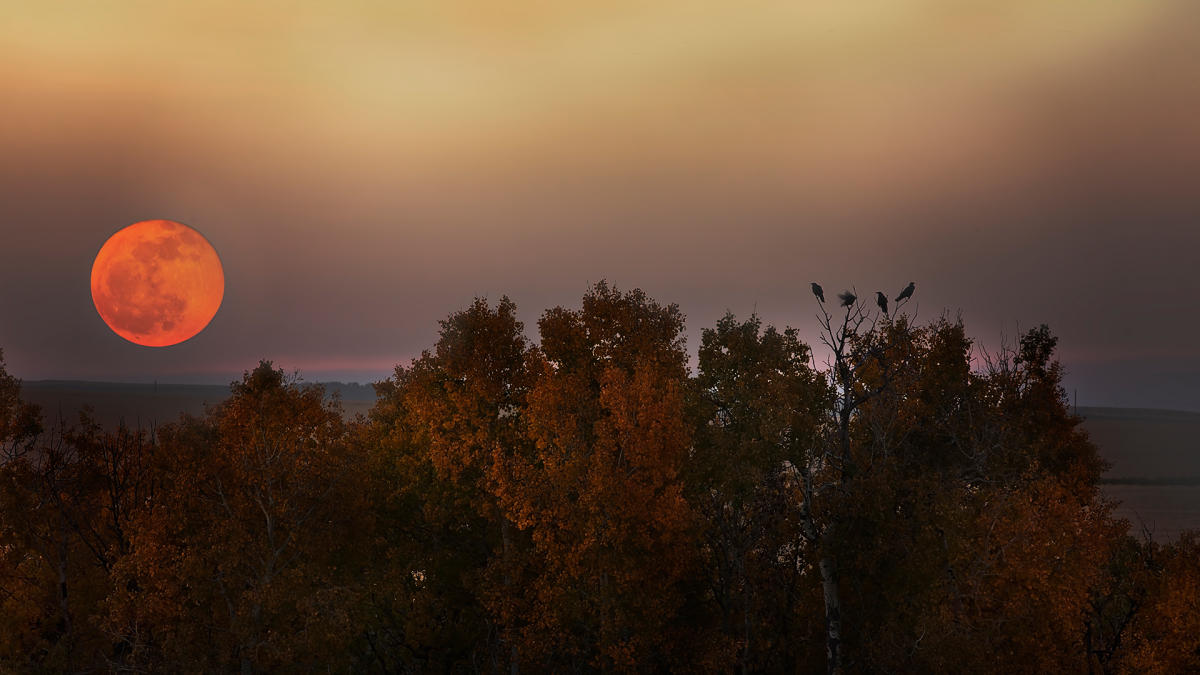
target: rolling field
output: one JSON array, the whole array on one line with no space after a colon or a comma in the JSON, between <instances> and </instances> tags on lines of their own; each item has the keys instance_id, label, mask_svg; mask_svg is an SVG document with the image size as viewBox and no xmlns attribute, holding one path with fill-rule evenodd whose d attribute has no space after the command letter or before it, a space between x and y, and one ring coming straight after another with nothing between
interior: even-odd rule
<instances>
[{"instance_id":1,"label":"rolling field","mask_svg":"<svg viewBox=\"0 0 1200 675\"><path fill-rule=\"evenodd\" d=\"M1101 489L1107 498L1121 502L1115 512L1130 521L1135 534L1145 533L1160 541L1172 540L1184 529L1200 529L1200 413L1126 408L1079 408L1079 414L1084 417L1083 427L1111 465Z\"/></svg>"}]
</instances>

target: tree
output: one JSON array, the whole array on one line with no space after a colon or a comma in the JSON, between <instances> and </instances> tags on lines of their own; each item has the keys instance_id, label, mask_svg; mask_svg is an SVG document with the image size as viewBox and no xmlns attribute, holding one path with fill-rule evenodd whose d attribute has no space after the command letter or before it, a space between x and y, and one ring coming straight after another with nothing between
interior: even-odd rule
<instances>
[{"instance_id":1,"label":"tree","mask_svg":"<svg viewBox=\"0 0 1200 675\"><path fill-rule=\"evenodd\" d=\"M539 322L542 343L532 367L536 379L528 395L527 425L537 454L514 470L515 485L504 493L504 504L521 528L529 532L543 567L528 592L534 609L523 632L526 652L545 655L540 667L550 670L590 668L618 670L668 668L674 663L703 662L705 639L679 620L689 614L687 586L697 573L693 542L695 516L683 496L680 473L691 443L683 415L686 369L682 316L676 306L660 307L639 290L623 294L603 282L589 289L578 312L560 308L548 311Z\"/></svg>"},{"instance_id":2,"label":"tree","mask_svg":"<svg viewBox=\"0 0 1200 675\"><path fill-rule=\"evenodd\" d=\"M691 407L694 446L685 468L688 498L702 519L703 569L723 632L742 672L790 671L820 656L803 651L801 614L811 606L806 593L813 584L807 573L790 468L805 461L830 394L823 378L810 367L811 354L792 328L781 332L770 326L764 330L756 315L741 323L728 313L713 329L703 330Z\"/></svg>"},{"instance_id":3,"label":"tree","mask_svg":"<svg viewBox=\"0 0 1200 675\"><path fill-rule=\"evenodd\" d=\"M511 302L478 300L443 321L437 344L381 384L371 416L347 422L336 400L263 362L232 385L231 398L201 418L185 417L158 430L102 429L88 417L46 430L0 362L0 670L499 672L679 671L684 672L977 672L1012 666L1039 672L1178 672L1198 669L1200 545L1194 532L1169 545L1134 540L1096 488L1105 466L1067 404L1053 334L1041 325L995 355L976 347L960 319L917 324L898 306L890 317L850 299L841 310L820 304L824 367L796 333L728 315L702 334L697 373L689 377L680 309L601 283L588 290L579 309L551 308L539 320L540 345L531 344Z\"/></svg>"},{"instance_id":4,"label":"tree","mask_svg":"<svg viewBox=\"0 0 1200 675\"><path fill-rule=\"evenodd\" d=\"M827 669L978 669L1004 654L1047 669L1072 669L1087 663L1087 649L1081 637L1089 612L1089 600L1124 526L1111 520L1095 486L1103 464L1065 405L1060 366L1052 359L1056 340L1043 326L1022 336L1019 349L973 367L972 346L961 323L941 319L926 326L914 326L898 306L893 317L873 313L850 301L837 319L820 306L821 339L830 356L824 372L832 393L809 451L794 465L799 482L800 521L809 561L819 572L823 598Z\"/></svg>"},{"instance_id":5,"label":"tree","mask_svg":"<svg viewBox=\"0 0 1200 675\"><path fill-rule=\"evenodd\" d=\"M829 349L830 357L825 375L832 394L825 408L823 422L800 461L792 467L798 477L801 529L807 547L811 550L820 574L824 610L826 665L828 673L841 673L844 663L842 626L843 620L841 577L838 567L839 548L843 516L854 512L847 505L848 484L856 478L863 449L853 444L852 427L861 406L888 389L892 375L892 363L877 343L876 320L849 290L840 295L844 314L837 320L820 304L821 341Z\"/></svg>"},{"instance_id":6,"label":"tree","mask_svg":"<svg viewBox=\"0 0 1200 675\"><path fill-rule=\"evenodd\" d=\"M304 386L264 361L232 386L232 396L204 419L185 419L160 430L163 485L132 534L133 550L114 571L124 591L113 597L113 620L128 634L148 634L152 639L144 660L157 669L270 670L282 665L323 667L351 662L351 642L359 633L357 580L370 561L358 557L366 545L358 538L371 529L361 519L370 512L362 501L360 461L336 400L327 404L320 386Z\"/></svg>"},{"instance_id":7,"label":"tree","mask_svg":"<svg viewBox=\"0 0 1200 675\"><path fill-rule=\"evenodd\" d=\"M123 426L105 433L85 411L74 428L61 422L47 434L42 432L37 408L20 401L16 381L5 373L0 362L0 401L5 453L0 468L0 604L4 630L0 642L0 663L17 670L42 669L74 670L96 664L120 664L132 646L123 636L111 634L99 619L110 589L110 575L118 561L130 552L130 525L154 490L149 468L155 447L147 432Z\"/></svg>"},{"instance_id":8,"label":"tree","mask_svg":"<svg viewBox=\"0 0 1200 675\"><path fill-rule=\"evenodd\" d=\"M1117 673L1164 673L1196 672L1200 667L1200 534L1191 531L1182 533L1177 541L1166 544L1127 537L1110 561L1108 584L1093 599L1093 617L1089 622L1087 635L1093 656L1092 672Z\"/></svg>"},{"instance_id":9,"label":"tree","mask_svg":"<svg viewBox=\"0 0 1200 675\"><path fill-rule=\"evenodd\" d=\"M1049 331L1042 326L1022 337L1021 348L973 368L971 344L960 322L937 321L925 327L913 327L902 317L855 336L856 349L871 356L859 365L853 389L872 393L855 409L849 428L853 481L843 480L833 505L839 536L829 543L837 557L844 597L854 619L844 642L856 668L902 668L918 670L976 670L1005 658L1042 670L1071 670L1086 667L1089 654L1082 638L1090 610L1089 601L1125 525L1113 521L1095 486L1103 465L1066 406Z\"/></svg>"},{"instance_id":10,"label":"tree","mask_svg":"<svg viewBox=\"0 0 1200 675\"><path fill-rule=\"evenodd\" d=\"M420 668L447 667L483 660L517 671L521 660L516 643L518 628L528 612L522 609L521 579L528 561L529 538L519 532L505 506L513 489L520 489L512 475L514 462L526 460L533 447L524 433L526 398L532 381L526 363L529 349L513 303L504 297L494 309L483 298L441 322L441 334L434 350L425 352L408 368L397 368L393 378L379 387L380 399L373 413L392 465L405 517L421 526L414 531L420 549L409 560L409 575L420 575L420 585L408 592L420 609L408 613L442 625L441 635L429 634L414 640L420 633L414 626L403 630L410 649L427 653L416 661ZM438 597L450 599L452 606L444 609ZM456 645L441 640L456 635Z\"/></svg>"},{"instance_id":11,"label":"tree","mask_svg":"<svg viewBox=\"0 0 1200 675\"><path fill-rule=\"evenodd\" d=\"M2 350L0 350L0 463L5 464L23 456L31 450L42 429L41 411L36 407L20 399L20 382L7 372Z\"/></svg>"}]
</instances>

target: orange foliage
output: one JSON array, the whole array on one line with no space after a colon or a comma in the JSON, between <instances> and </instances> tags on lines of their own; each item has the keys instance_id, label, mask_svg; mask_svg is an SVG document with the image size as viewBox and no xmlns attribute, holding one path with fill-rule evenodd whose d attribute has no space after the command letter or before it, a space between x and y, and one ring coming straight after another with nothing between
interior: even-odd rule
<instances>
[{"instance_id":1,"label":"orange foliage","mask_svg":"<svg viewBox=\"0 0 1200 675\"><path fill-rule=\"evenodd\" d=\"M46 432L0 360L0 670L200 672L336 671L340 672L527 671L821 672L826 654L845 672L974 672L1001 668L1045 672L1184 672L1200 669L1200 544L1193 533L1170 545L1137 543L1095 488L1104 465L1066 405L1053 336L1043 326L1025 334L1015 350L981 358L960 322L860 316L849 308L832 368L819 369L797 333L727 316L702 336L697 374L689 375L679 308L601 283L588 290L579 309L551 308L538 323L540 344L531 344L510 300L477 301L443 321L437 345L383 383L370 418L346 422L338 403L264 363L233 385L230 399L201 419L186 418L153 433L101 429L87 418Z\"/></svg>"},{"instance_id":2,"label":"orange foliage","mask_svg":"<svg viewBox=\"0 0 1200 675\"><path fill-rule=\"evenodd\" d=\"M139 657L168 670L188 664L215 669L271 669L283 664L324 663L355 637L345 632L357 598L350 583L361 574L356 539L365 529L360 469L338 405L325 403L321 388L301 386L265 362L233 386L233 396L203 420L186 419L160 431L163 484L133 530L133 553L122 560L115 574L123 583L112 599L114 626L135 641Z\"/></svg>"}]
</instances>

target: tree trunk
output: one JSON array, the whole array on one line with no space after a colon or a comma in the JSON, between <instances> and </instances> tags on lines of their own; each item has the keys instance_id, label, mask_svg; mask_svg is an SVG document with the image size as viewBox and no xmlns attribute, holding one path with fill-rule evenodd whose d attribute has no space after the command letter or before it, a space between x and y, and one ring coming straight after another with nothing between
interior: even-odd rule
<instances>
[{"instance_id":1,"label":"tree trunk","mask_svg":"<svg viewBox=\"0 0 1200 675\"><path fill-rule=\"evenodd\" d=\"M504 575L503 582L507 593L511 594L513 585L511 574L513 564L513 549L511 525L507 517L501 515L502 550L504 569ZM510 647L509 664L510 675L520 675L518 646L513 643Z\"/></svg>"},{"instance_id":2,"label":"tree trunk","mask_svg":"<svg viewBox=\"0 0 1200 675\"><path fill-rule=\"evenodd\" d=\"M822 552L818 565L821 576L826 623L826 637L827 671L830 675L840 674L842 670L841 637L841 614L839 581L835 561L828 552ZM832 522L823 529L819 529L814 521L811 506L814 495L812 477L808 470L802 470L800 474L804 499L801 511L801 523L804 537L810 545L819 546L820 540L830 538L834 530Z\"/></svg>"},{"instance_id":3,"label":"tree trunk","mask_svg":"<svg viewBox=\"0 0 1200 675\"><path fill-rule=\"evenodd\" d=\"M841 647L840 643L841 629L841 614L839 586L837 571L835 562L829 554L823 554L818 564L821 575L826 622L826 637L827 671L830 675L836 675L842 673Z\"/></svg>"},{"instance_id":4,"label":"tree trunk","mask_svg":"<svg viewBox=\"0 0 1200 675\"><path fill-rule=\"evenodd\" d=\"M826 621L827 674L838 675L842 672L841 633L841 613L839 579L835 559L827 552L823 552L819 564L821 575ZM850 421L855 405L850 372L844 361L844 356L839 353L837 358L842 387L842 395L838 412L838 438L841 464L839 484L844 487L855 475L850 445ZM827 539L833 539L834 527L831 522L821 534Z\"/></svg>"},{"instance_id":5,"label":"tree trunk","mask_svg":"<svg viewBox=\"0 0 1200 675\"><path fill-rule=\"evenodd\" d=\"M74 670L73 658L74 654L74 636L68 594L67 562L68 558L68 541L64 530L59 545L57 567L59 586L58 600L63 636L62 640L66 648L66 664L68 670Z\"/></svg>"}]
</instances>

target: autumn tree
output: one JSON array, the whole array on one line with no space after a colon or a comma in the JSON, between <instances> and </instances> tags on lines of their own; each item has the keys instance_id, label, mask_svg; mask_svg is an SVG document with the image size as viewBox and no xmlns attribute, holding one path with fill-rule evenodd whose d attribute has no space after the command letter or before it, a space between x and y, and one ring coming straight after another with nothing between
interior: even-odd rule
<instances>
[{"instance_id":1,"label":"autumn tree","mask_svg":"<svg viewBox=\"0 0 1200 675\"><path fill-rule=\"evenodd\" d=\"M46 430L0 362L0 671L401 672L979 672L1011 667L1040 672L1181 672L1196 669L1200 545L1192 533L1169 545L1135 540L1096 488L1105 466L1066 403L1055 337L1041 325L994 354L976 346L959 318L916 323L901 306L878 312L846 293L842 308L818 313L818 355L793 331L727 316L701 334L697 372L689 375L680 309L601 283L588 290L579 309L551 308L538 323L540 345L527 338L512 301L477 301L443 321L436 345L377 385L378 401L368 417L347 422L337 401L264 363L235 383L225 404L156 430L103 429L88 417Z\"/></svg>"},{"instance_id":2,"label":"autumn tree","mask_svg":"<svg viewBox=\"0 0 1200 675\"><path fill-rule=\"evenodd\" d=\"M119 591L112 599L112 621L124 634L144 636L142 662L156 669L264 671L281 667L325 667L352 662L351 643L360 633L358 580L370 561L361 558L362 534L371 530L361 518L370 513L363 501L361 463L336 400L327 404L322 387L301 384L265 362L232 385L232 396L204 419L187 419L160 430L163 485L132 533L133 551L115 570Z\"/></svg>"},{"instance_id":3,"label":"autumn tree","mask_svg":"<svg viewBox=\"0 0 1200 675\"><path fill-rule=\"evenodd\" d=\"M20 381L7 372L2 350L0 350L0 463L6 463L23 456L31 450L42 429L41 412L37 407L23 401L20 397Z\"/></svg>"},{"instance_id":4,"label":"autumn tree","mask_svg":"<svg viewBox=\"0 0 1200 675\"><path fill-rule=\"evenodd\" d=\"M1161 674L1200 671L1200 533L1190 530L1170 544L1160 544L1149 541L1133 545L1138 556L1125 558L1116 580L1128 582L1123 603L1118 603L1107 616L1119 620L1109 624L1111 639L1106 643L1110 648L1100 661L1105 672Z\"/></svg>"},{"instance_id":5,"label":"autumn tree","mask_svg":"<svg viewBox=\"0 0 1200 675\"><path fill-rule=\"evenodd\" d=\"M514 463L527 461L533 447L525 432L526 399L531 383L527 362L529 349L513 303L505 297L493 308L482 298L441 322L440 338L432 351L426 351L408 367L398 367L393 377L379 386L380 399L372 414L395 487L390 500L406 522L405 532L396 532L396 545L418 544L414 554L406 557L394 578L403 582L410 607L386 612L393 619L388 635L410 655L410 664L421 669L446 668L459 664L486 662L517 672L523 659L516 645L517 631L528 612L523 609L525 567L528 563L529 537L519 531L505 505L511 491L519 488L512 475Z\"/></svg>"},{"instance_id":6,"label":"autumn tree","mask_svg":"<svg viewBox=\"0 0 1200 675\"><path fill-rule=\"evenodd\" d=\"M0 608L4 626L0 662L14 669L76 669L121 662L131 644L107 631L101 620L115 564L130 551L130 526L154 491L150 467L155 445L146 430L132 430L122 424L116 430L103 431L85 410L74 427L62 420L43 434L36 408L18 400L15 380L3 373L2 380L6 453L0 469Z\"/></svg>"},{"instance_id":7,"label":"autumn tree","mask_svg":"<svg viewBox=\"0 0 1200 675\"><path fill-rule=\"evenodd\" d=\"M1045 669L1077 668L1088 662L1084 635L1091 593L1104 578L1103 568L1122 530L1095 488L1103 464L1065 405L1053 336L1042 326L1022 336L1018 349L978 360L961 323L941 319L924 326L914 325L899 306L890 315L870 309L848 292L836 311L819 304L818 324L828 361L811 376L822 386L800 386L789 401L760 383L766 373L783 382L788 371L801 383L804 369L781 366L781 357L744 337L759 334L757 325L742 326L742 337L726 319L702 349L698 390L709 397L708 412L697 417L695 460L716 450L743 460L724 482L709 480L710 497L746 481L755 494L770 494L770 474L759 467L781 465L793 491L771 511L777 523L794 523L797 545L759 542L777 560L795 552L796 574L790 586L802 594L819 588L823 613L798 617L791 649L821 621L827 671L979 669L1005 653ZM710 528L746 514L729 498L721 509L702 509ZM743 623L741 667L747 669L753 622ZM725 614L730 603L720 582L712 593ZM739 362L748 344L763 363ZM775 453L765 465L754 462L764 446ZM715 559L717 579L742 575L727 573ZM796 343L782 352L804 355L804 348ZM705 463L697 460L690 470L702 476ZM748 536L747 528L724 528L732 534ZM800 432L782 437L780 428Z\"/></svg>"},{"instance_id":8,"label":"autumn tree","mask_svg":"<svg viewBox=\"0 0 1200 675\"><path fill-rule=\"evenodd\" d=\"M707 581L721 631L735 654L728 660L743 672L785 671L822 657L806 647L821 635L803 635L808 622L802 618L820 598L811 594L813 586L799 522L791 468L805 461L830 395L824 379L812 369L810 348L800 342L794 329L778 331L754 317L740 323L728 313L714 328L703 330L691 412L695 443L685 466L688 498L702 518L703 575Z\"/></svg>"},{"instance_id":9,"label":"autumn tree","mask_svg":"<svg viewBox=\"0 0 1200 675\"><path fill-rule=\"evenodd\" d=\"M698 574L694 542L696 516L683 496L681 472L692 441L683 414L687 375L683 336L683 317L676 306L660 306L640 291L622 293L602 282L588 291L579 310L551 309L539 321L541 344L531 366L535 379L528 395L527 426L537 454L515 467L513 485L503 493L503 502L522 530L529 532L543 568L526 590L534 603L523 633L527 653L538 654L543 669L663 669L687 659L702 664L706 639L683 620L689 613L687 586Z\"/></svg>"},{"instance_id":10,"label":"autumn tree","mask_svg":"<svg viewBox=\"0 0 1200 675\"><path fill-rule=\"evenodd\" d=\"M0 357L0 475L0 663L6 670L67 669L76 667L83 653L92 645L82 645L77 625L84 584L75 583L89 572L86 555L55 501L71 488L72 477L67 476L70 462L60 434L52 446L38 449L38 442L43 442L40 410L20 400L20 382L8 373Z\"/></svg>"},{"instance_id":11,"label":"autumn tree","mask_svg":"<svg viewBox=\"0 0 1200 675\"><path fill-rule=\"evenodd\" d=\"M825 528L821 545L837 562L839 589L846 608L843 667L856 669L976 670L1004 657L1046 671L1084 668L1088 658L1083 636L1091 590L1102 581L1104 565L1124 526L1112 521L1095 485L1102 463L1066 406L1051 334L1043 326L1023 335L1019 349L973 367L972 345L960 323L943 320L916 327L904 317L883 320L848 337L853 363L842 369L842 402L849 390L857 402L838 438L846 443L850 480L843 471L822 517L836 525L836 537Z\"/></svg>"}]
</instances>

